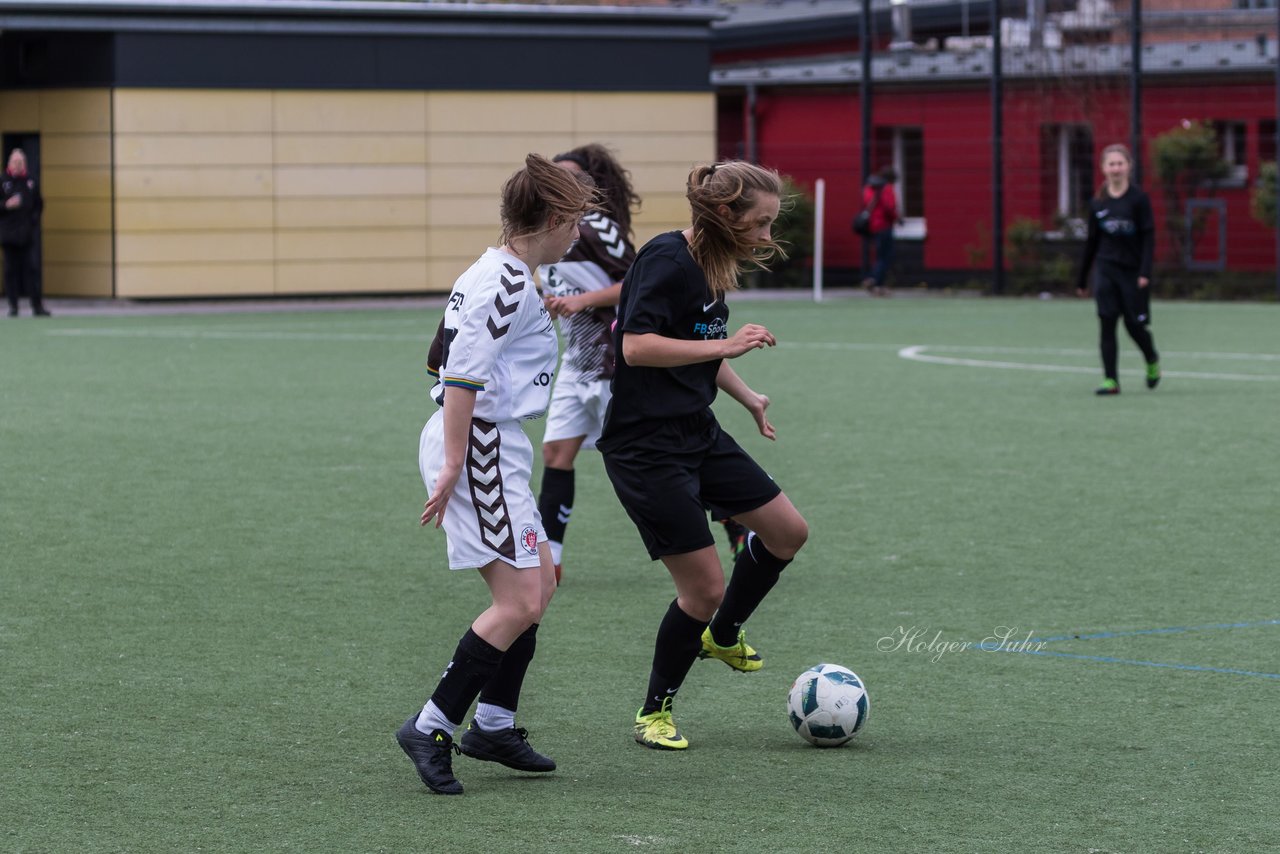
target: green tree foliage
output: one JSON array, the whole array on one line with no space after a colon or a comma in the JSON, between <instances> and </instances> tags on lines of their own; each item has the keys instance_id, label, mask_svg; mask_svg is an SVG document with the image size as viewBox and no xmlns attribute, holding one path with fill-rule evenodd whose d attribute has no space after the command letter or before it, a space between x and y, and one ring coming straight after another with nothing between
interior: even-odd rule
<instances>
[{"instance_id":1,"label":"green tree foliage","mask_svg":"<svg viewBox=\"0 0 1280 854\"><path fill-rule=\"evenodd\" d=\"M1251 193L1251 211L1254 218L1265 225L1275 227L1277 220L1277 163L1273 161L1261 165L1259 177Z\"/></svg>"},{"instance_id":2,"label":"green tree foliage","mask_svg":"<svg viewBox=\"0 0 1280 854\"><path fill-rule=\"evenodd\" d=\"M1185 224L1185 203L1192 198L1212 195L1215 182L1225 177L1229 171L1228 165L1221 156L1216 133L1209 123L1184 121L1181 126L1169 130L1156 137L1152 145L1152 157L1155 173L1160 183L1165 203L1165 227L1177 260L1182 259L1189 244L1193 242L1203 224L1203 217L1193 221L1190 235Z\"/></svg>"}]
</instances>

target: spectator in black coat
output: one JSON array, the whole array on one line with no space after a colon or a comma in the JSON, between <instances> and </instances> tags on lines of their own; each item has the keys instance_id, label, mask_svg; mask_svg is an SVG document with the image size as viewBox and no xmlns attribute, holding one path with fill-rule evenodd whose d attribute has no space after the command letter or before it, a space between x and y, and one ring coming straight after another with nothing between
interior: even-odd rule
<instances>
[{"instance_id":1,"label":"spectator in black coat","mask_svg":"<svg viewBox=\"0 0 1280 854\"><path fill-rule=\"evenodd\" d=\"M18 315L18 298L25 293L30 300L34 316L50 316L43 304L39 250L40 223L43 201L36 179L28 174L26 157L22 149L14 149L10 154L6 170L0 184L0 244L3 248L4 268L3 283L9 306L9 317Z\"/></svg>"}]
</instances>

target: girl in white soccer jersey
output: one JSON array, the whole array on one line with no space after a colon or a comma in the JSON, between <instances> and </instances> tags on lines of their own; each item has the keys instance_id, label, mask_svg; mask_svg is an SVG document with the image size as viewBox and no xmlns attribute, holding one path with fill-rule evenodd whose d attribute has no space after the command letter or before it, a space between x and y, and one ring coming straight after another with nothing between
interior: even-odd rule
<instances>
[{"instance_id":1,"label":"girl in white soccer jersey","mask_svg":"<svg viewBox=\"0 0 1280 854\"><path fill-rule=\"evenodd\" d=\"M444 528L450 569L477 569L491 591L492 603L465 632L428 702L400 728L396 737L424 782L434 793L461 794L463 789L452 771L452 751L524 771L553 771L556 763L529 747L526 730L515 726L514 717L523 680L535 649L536 630L555 589L554 569L530 485L533 454L520 422L545 414L558 350L551 319L536 290L531 269L561 258L577 236L579 219L594 206L592 186L532 153L502 188L502 239L457 280L449 297L437 350L439 379L432 395L441 406L422 431L419 460L429 497L420 522ZM455 749L452 736L478 695L475 718Z\"/></svg>"},{"instance_id":2,"label":"girl in white soccer jersey","mask_svg":"<svg viewBox=\"0 0 1280 854\"><path fill-rule=\"evenodd\" d=\"M574 503L575 483L574 461L580 449L594 449L610 397L609 386L615 368L611 332L622 279L636 255L631 239L631 210L641 202L631 186L629 174L603 145L591 143L555 156L554 163L576 175L590 176L599 192L603 210L590 212L580 223L578 240L565 257L539 269L548 308L558 319L566 345L554 386L542 446L544 469L538 504L548 538L558 584L561 576L563 541Z\"/></svg>"},{"instance_id":3,"label":"girl in white soccer jersey","mask_svg":"<svg viewBox=\"0 0 1280 854\"><path fill-rule=\"evenodd\" d=\"M694 168L688 179L687 194L693 215L690 228L657 236L640 251L623 284L616 328L617 364L600 446L609 478L653 559L663 561L677 590L658 629L646 698L634 721L634 739L646 747L677 750L689 746L672 721L672 701L696 658L715 658L742 672L760 670L762 658L746 643L742 627L807 539L808 524L769 475L720 427L709 405L721 389L750 411L761 434L773 440L775 432L765 413L770 400L747 386L727 361L777 342L766 327L748 323L730 336L725 295L737 287L737 275L742 264L763 264L779 250L770 233L780 207L782 188L778 173L738 161ZM709 506L717 518L734 517L753 532L736 561L727 587L703 508Z\"/></svg>"}]
</instances>

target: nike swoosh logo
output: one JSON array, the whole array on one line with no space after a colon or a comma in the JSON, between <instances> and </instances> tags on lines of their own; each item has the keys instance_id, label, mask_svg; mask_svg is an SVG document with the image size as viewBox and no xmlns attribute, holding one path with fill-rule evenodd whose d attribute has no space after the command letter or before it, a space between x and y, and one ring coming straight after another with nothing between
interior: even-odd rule
<instances>
[{"instance_id":1,"label":"nike swoosh logo","mask_svg":"<svg viewBox=\"0 0 1280 854\"><path fill-rule=\"evenodd\" d=\"M718 299L704 305L702 309L704 313L708 311L718 303Z\"/></svg>"}]
</instances>

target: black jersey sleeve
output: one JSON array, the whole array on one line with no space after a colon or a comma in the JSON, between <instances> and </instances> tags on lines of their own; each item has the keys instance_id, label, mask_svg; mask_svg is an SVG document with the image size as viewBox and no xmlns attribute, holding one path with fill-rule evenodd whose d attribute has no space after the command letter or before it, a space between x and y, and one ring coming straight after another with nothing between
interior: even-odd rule
<instances>
[{"instance_id":1,"label":"black jersey sleeve","mask_svg":"<svg viewBox=\"0 0 1280 854\"><path fill-rule=\"evenodd\" d=\"M655 333L670 336L672 323L679 310L679 303L684 290L684 273L674 261L661 255L644 253L639 256L627 275L619 310L619 327L622 332L637 334Z\"/></svg>"},{"instance_id":2,"label":"black jersey sleeve","mask_svg":"<svg viewBox=\"0 0 1280 854\"><path fill-rule=\"evenodd\" d=\"M1150 280L1153 262L1155 235L1154 220L1149 196L1145 192L1141 192L1135 204L1134 218L1136 228L1141 244L1139 268L1139 276Z\"/></svg>"},{"instance_id":3,"label":"black jersey sleeve","mask_svg":"<svg viewBox=\"0 0 1280 854\"><path fill-rule=\"evenodd\" d=\"M1094 204L1091 201L1087 215L1087 238L1077 277L1077 290L1083 290L1087 288L1089 270L1093 262L1099 246L1099 234L1098 223Z\"/></svg>"}]
</instances>

